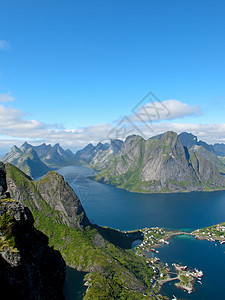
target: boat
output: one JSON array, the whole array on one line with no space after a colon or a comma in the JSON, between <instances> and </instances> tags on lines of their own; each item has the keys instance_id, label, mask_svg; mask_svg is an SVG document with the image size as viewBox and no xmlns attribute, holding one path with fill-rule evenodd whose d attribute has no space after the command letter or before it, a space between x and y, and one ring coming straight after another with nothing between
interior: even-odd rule
<instances>
[{"instance_id":1,"label":"boat","mask_svg":"<svg viewBox=\"0 0 225 300\"><path fill-rule=\"evenodd\" d=\"M173 295L173 296L172 300L177 300L177 297Z\"/></svg>"},{"instance_id":2,"label":"boat","mask_svg":"<svg viewBox=\"0 0 225 300\"><path fill-rule=\"evenodd\" d=\"M221 246L223 244L225 244L225 240L224 240L220 242Z\"/></svg>"},{"instance_id":3,"label":"boat","mask_svg":"<svg viewBox=\"0 0 225 300\"><path fill-rule=\"evenodd\" d=\"M202 282L198 280L198 283L202 285Z\"/></svg>"}]
</instances>

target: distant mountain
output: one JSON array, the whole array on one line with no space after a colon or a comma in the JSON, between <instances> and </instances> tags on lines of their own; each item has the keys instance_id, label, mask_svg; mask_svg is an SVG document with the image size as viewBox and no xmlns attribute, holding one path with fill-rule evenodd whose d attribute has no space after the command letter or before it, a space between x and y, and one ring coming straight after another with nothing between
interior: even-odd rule
<instances>
[{"instance_id":1,"label":"distant mountain","mask_svg":"<svg viewBox=\"0 0 225 300\"><path fill-rule=\"evenodd\" d=\"M185 132L181 132L183 133L179 134L179 137L183 145L184 146L193 151L196 152L200 153L203 157L215 165L221 173L225 173L225 166L223 162L218 158L213 145L210 145L203 141L198 141L198 140L197 136L194 136L193 134Z\"/></svg>"},{"instance_id":2,"label":"distant mountain","mask_svg":"<svg viewBox=\"0 0 225 300\"><path fill-rule=\"evenodd\" d=\"M214 149L212 145L210 145L203 141L198 141L198 140L197 136L193 135L192 133L182 132L183 133L179 134L179 137L184 147L185 146L191 148L197 145L197 146L201 146L205 148L207 151L214 152Z\"/></svg>"},{"instance_id":3,"label":"distant mountain","mask_svg":"<svg viewBox=\"0 0 225 300\"><path fill-rule=\"evenodd\" d=\"M219 143L217 143L213 145L213 148L217 156L220 156L224 157L225 155L225 144L221 143L221 144Z\"/></svg>"},{"instance_id":4,"label":"distant mountain","mask_svg":"<svg viewBox=\"0 0 225 300\"><path fill-rule=\"evenodd\" d=\"M19 168L30 177L35 178L39 177L45 174L50 170L59 168L64 166L76 164L75 155L69 150L65 150L58 144L53 146L44 144L38 146L34 146L26 142L19 148L14 145L9 152L3 157L2 161L6 163L7 162L11 163Z\"/></svg>"},{"instance_id":5,"label":"distant mountain","mask_svg":"<svg viewBox=\"0 0 225 300\"><path fill-rule=\"evenodd\" d=\"M36 178L41 176L51 170L51 169L42 162L39 158L36 152L31 148L24 148L24 151L15 146L13 146L9 153L8 152L2 160L4 162L9 162L14 165L16 166L20 169L26 174L32 178Z\"/></svg>"},{"instance_id":6,"label":"distant mountain","mask_svg":"<svg viewBox=\"0 0 225 300\"><path fill-rule=\"evenodd\" d=\"M75 156L69 149L65 150L58 144L55 144L54 146L43 144L36 146L34 146L25 142L20 148L20 150L24 151L30 148L32 148L37 154L41 161L51 168L57 168L62 167L68 165L72 165L76 163Z\"/></svg>"},{"instance_id":7,"label":"distant mountain","mask_svg":"<svg viewBox=\"0 0 225 300\"><path fill-rule=\"evenodd\" d=\"M105 150L99 150L89 163L88 166L93 168L99 170L107 166L108 162L119 152L124 142L118 139L112 139L110 143L109 148Z\"/></svg>"},{"instance_id":8,"label":"distant mountain","mask_svg":"<svg viewBox=\"0 0 225 300\"><path fill-rule=\"evenodd\" d=\"M94 147L91 143L87 145L87 146L80 150L76 152L75 156L75 160L81 164L85 164L90 163L90 162L98 152L99 151L104 151L108 149L109 148L109 144L104 144L100 142L95 146Z\"/></svg>"},{"instance_id":9,"label":"distant mountain","mask_svg":"<svg viewBox=\"0 0 225 300\"><path fill-rule=\"evenodd\" d=\"M215 165L208 160L201 154L197 151L193 151L183 146L180 139L176 133L172 132L168 132L156 138L145 140L142 137L133 135L127 137L120 150L107 164L93 179L133 191L142 192L174 192L195 191L208 190L225 189L225 179L218 171Z\"/></svg>"}]
</instances>

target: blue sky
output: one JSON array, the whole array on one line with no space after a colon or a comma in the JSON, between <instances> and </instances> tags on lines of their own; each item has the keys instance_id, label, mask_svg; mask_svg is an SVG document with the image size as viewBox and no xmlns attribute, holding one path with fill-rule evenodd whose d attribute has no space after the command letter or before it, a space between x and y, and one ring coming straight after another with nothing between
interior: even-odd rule
<instances>
[{"instance_id":1,"label":"blue sky","mask_svg":"<svg viewBox=\"0 0 225 300\"><path fill-rule=\"evenodd\" d=\"M166 130L191 131L209 142L225 142L224 110L225 106L225 1L162 0L156 1L145 0L141 1L125 0L36 1L24 0L18 1L2 0L0 14L0 145L3 152L14 143L20 145L25 139L35 143L46 142L53 143L58 142L75 150L90 141L94 143L104 139L116 120L132 115L132 108L151 90L162 102L174 99L178 102L165 102L172 108L180 109L179 113L173 114L171 119L155 120L155 130L150 135Z\"/></svg>"}]
</instances>

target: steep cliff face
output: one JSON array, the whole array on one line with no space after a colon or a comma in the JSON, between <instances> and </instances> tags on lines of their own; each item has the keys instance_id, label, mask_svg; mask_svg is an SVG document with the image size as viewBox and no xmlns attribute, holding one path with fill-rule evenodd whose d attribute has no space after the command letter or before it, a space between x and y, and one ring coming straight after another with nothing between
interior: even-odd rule
<instances>
[{"instance_id":1,"label":"steep cliff face","mask_svg":"<svg viewBox=\"0 0 225 300\"><path fill-rule=\"evenodd\" d=\"M168 132L155 138L146 140L138 136L129 136L126 140L118 154L108 163L108 166L95 176L94 179L126 188L133 191L146 192L170 192L193 191L207 190L225 188L225 181L224 177L220 175L216 167L202 155L189 150L183 146L177 134L173 132Z\"/></svg>"},{"instance_id":2,"label":"steep cliff face","mask_svg":"<svg viewBox=\"0 0 225 300\"><path fill-rule=\"evenodd\" d=\"M91 162L91 161L96 155L99 151L104 151L108 149L109 147L109 145L107 144L103 144L100 142L95 146L91 145L93 144L88 144L87 146L80 150L76 152L75 157L77 162L78 162L83 165L83 164L87 164Z\"/></svg>"},{"instance_id":3,"label":"steep cliff face","mask_svg":"<svg viewBox=\"0 0 225 300\"><path fill-rule=\"evenodd\" d=\"M51 210L57 211L57 218L59 222L75 228L82 228L89 225L89 221L78 198L77 197L70 186L63 180L63 177L54 171L47 173L43 178L38 181L31 181L29 177L27 177L18 169L12 166L6 164L7 176L6 176L8 191L21 203L26 205L32 209L37 209L42 212L47 216L51 215Z\"/></svg>"},{"instance_id":4,"label":"steep cliff face","mask_svg":"<svg viewBox=\"0 0 225 300\"><path fill-rule=\"evenodd\" d=\"M0 201L0 282L1 294L7 296L7 299L64 299L62 289L65 278L65 263L59 252L48 246L48 237L33 227L34 219L31 211L12 198L9 198L9 192L1 194ZM5 174L4 165L1 165L0 172L1 183L4 182L3 189L5 191Z\"/></svg>"},{"instance_id":5,"label":"steep cliff face","mask_svg":"<svg viewBox=\"0 0 225 300\"><path fill-rule=\"evenodd\" d=\"M34 183L37 190L40 194L43 199L48 203L53 210L58 211L62 213L63 222L68 225L74 228L79 227L79 228L84 227L90 224L90 223L85 213L80 201L67 182L64 181L63 176L54 171L51 171L38 181Z\"/></svg>"},{"instance_id":6,"label":"steep cliff face","mask_svg":"<svg viewBox=\"0 0 225 300\"><path fill-rule=\"evenodd\" d=\"M111 140L110 147L107 149L99 150L89 163L87 166L99 170L107 166L109 161L119 152L121 148L123 143L122 141L118 139L113 139L115 140Z\"/></svg>"}]
</instances>

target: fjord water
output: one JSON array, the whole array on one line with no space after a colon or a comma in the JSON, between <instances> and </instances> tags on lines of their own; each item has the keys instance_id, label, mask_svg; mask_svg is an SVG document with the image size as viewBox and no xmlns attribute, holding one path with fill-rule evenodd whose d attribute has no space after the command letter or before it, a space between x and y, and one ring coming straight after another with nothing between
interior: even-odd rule
<instances>
[{"instance_id":1,"label":"fjord water","mask_svg":"<svg viewBox=\"0 0 225 300\"><path fill-rule=\"evenodd\" d=\"M87 178L95 173L92 169L75 166L63 167L58 171L72 187L80 199L91 222L103 226L107 226L122 230L132 230L147 227L154 227L158 226L173 229L182 229L187 231L212 225L225 221L225 191L211 192L199 192L172 194L147 194L133 193L107 185L92 181ZM198 268L204 272L203 285L195 283L196 291L189 295L174 287L174 283L168 283L162 288L162 293L171 297L175 295L181 299L199 299L210 300L225 299L224 293L225 263L225 245L221 245L215 246L215 243L204 241L198 241L192 238L180 236L170 239L170 245L161 247L158 255L162 260L170 264L174 262ZM67 279L65 291L67 296L66 299L72 299L71 294L79 292L79 288L82 288L82 276L76 292L71 277Z\"/></svg>"},{"instance_id":2,"label":"fjord water","mask_svg":"<svg viewBox=\"0 0 225 300\"><path fill-rule=\"evenodd\" d=\"M157 226L166 228L191 230L219 223L225 221L225 191L209 192L200 192L164 194L150 194L134 193L108 185L92 181L86 178L94 174L92 169L76 166L70 166L59 169L58 172L63 175L65 179L72 187L80 199L91 222L102 226L106 226L122 230L132 230L147 227Z\"/></svg>"},{"instance_id":3,"label":"fjord water","mask_svg":"<svg viewBox=\"0 0 225 300\"><path fill-rule=\"evenodd\" d=\"M220 300L225 299L224 292L225 264L225 245L221 245L217 242L211 242L204 240L197 240L193 237L185 235L177 236L170 239L170 245L165 245L159 248L159 252L157 255L163 262L167 262L170 267L173 262L193 268L191 269L197 268L203 271L204 275L202 278L202 285L197 282L194 284L195 291L190 295L182 290L175 287L173 282L168 283L163 286L161 293L172 298L173 295L180 299L205 300L211 299L216 300Z\"/></svg>"}]
</instances>

